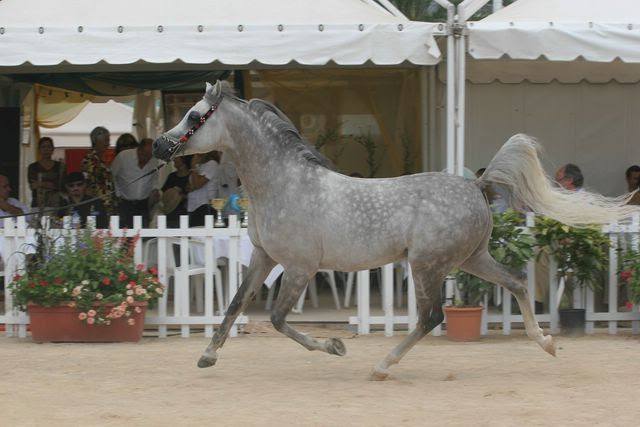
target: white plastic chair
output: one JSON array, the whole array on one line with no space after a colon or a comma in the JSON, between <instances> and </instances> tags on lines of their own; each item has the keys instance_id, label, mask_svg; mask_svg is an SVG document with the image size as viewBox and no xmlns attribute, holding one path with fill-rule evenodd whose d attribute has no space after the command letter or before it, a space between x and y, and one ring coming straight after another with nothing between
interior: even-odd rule
<instances>
[{"instance_id":1,"label":"white plastic chair","mask_svg":"<svg viewBox=\"0 0 640 427\"><path fill-rule=\"evenodd\" d=\"M195 258L193 253L195 245L204 245L204 243L192 240L189 241L189 261L187 265L183 266L177 266L176 257L180 255L174 252L174 248L180 248L180 239L174 238L167 238L167 279L169 280L173 277L175 285L177 275L185 274L188 279L194 277L193 284L189 279L190 288L194 289L196 304L196 311L200 313L204 312L204 282L205 268L204 264L196 264L191 261ZM157 266L157 238L152 238L144 243L143 250L143 263L148 267ZM214 286L218 308L218 313L223 314L225 308L222 281L222 275L220 270L217 266L214 271Z\"/></svg>"}]
</instances>

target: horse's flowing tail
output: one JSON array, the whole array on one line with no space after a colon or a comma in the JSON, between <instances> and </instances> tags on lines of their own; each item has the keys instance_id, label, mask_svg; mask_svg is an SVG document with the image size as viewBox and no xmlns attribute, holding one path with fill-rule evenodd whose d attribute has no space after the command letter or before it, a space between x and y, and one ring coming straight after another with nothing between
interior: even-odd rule
<instances>
[{"instance_id":1,"label":"horse's flowing tail","mask_svg":"<svg viewBox=\"0 0 640 427\"><path fill-rule=\"evenodd\" d=\"M614 198L610 198L584 191L569 191L555 186L545 173L538 156L539 146L535 139L523 134L516 134L507 141L494 157L478 181L482 183L494 183L504 186L510 193L512 207L520 211L530 210L569 225L602 224L619 221L639 211L639 207L626 204L633 193Z\"/></svg>"}]
</instances>

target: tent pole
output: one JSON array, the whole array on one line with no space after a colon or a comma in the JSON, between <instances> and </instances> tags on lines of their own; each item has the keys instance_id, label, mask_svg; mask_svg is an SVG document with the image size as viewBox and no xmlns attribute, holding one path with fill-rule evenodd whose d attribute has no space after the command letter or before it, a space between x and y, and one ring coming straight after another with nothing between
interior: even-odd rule
<instances>
[{"instance_id":1,"label":"tent pole","mask_svg":"<svg viewBox=\"0 0 640 427\"><path fill-rule=\"evenodd\" d=\"M465 85L466 75L465 68L466 42L464 33L456 37L457 47L457 59L456 63L457 71L457 79L456 86L457 90L456 121L456 174L463 177L465 162Z\"/></svg>"},{"instance_id":2,"label":"tent pole","mask_svg":"<svg viewBox=\"0 0 640 427\"><path fill-rule=\"evenodd\" d=\"M426 66L421 66L419 69L420 97L420 129L421 151L421 168L423 172L428 171L429 153L429 131L432 126L430 114L429 102L429 94L431 90L429 86L428 74L428 70Z\"/></svg>"},{"instance_id":3,"label":"tent pole","mask_svg":"<svg viewBox=\"0 0 640 427\"><path fill-rule=\"evenodd\" d=\"M435 65L429 70L428 81L428 109L429 107L428 116L428 145L427 149L428 161L428 167L427 171L434 171L437 167L437 163L435 157L435 153L434 144L436 144L436 104L437 100L436 96L437 86L437 69Z\"/></svg>"}]
</instances>

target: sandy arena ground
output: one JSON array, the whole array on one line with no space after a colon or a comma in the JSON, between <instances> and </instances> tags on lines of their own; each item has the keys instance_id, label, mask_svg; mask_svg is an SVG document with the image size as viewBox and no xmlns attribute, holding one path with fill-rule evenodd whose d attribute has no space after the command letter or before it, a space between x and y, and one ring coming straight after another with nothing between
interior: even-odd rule
<instances>
[{"instance_id":1,"label":"sandy arena ground","mask_svg":"<svg viewBox=\"0 0 640 427\"><path fill-rule=\"evenodd\" d=\"M318 337L342 336L349 353L343 358L306 350L278 334L263 322L248 325L246 335L227 341L216 367L200 370L194 365L208 342L200 333L186 340L176 336L165 339L145 338L138 344L34 344L28 339L0 337L0 358L3 372L0 393L1 426L115 425L184 426L204 425L265 426L370 426L417 425L530 426L602 425L629 426L640 423L640 338L628 335L608 336L604 333L582 338L558 338L558 358L550 357L525 336L507 337L493 335L475 343L451 343L443 337L428 337L417 345L393 371L387 382L366 381L370 368L404 337L403 333L388 339L378 333L360 338L343 329L299 326L300 330Z\"/></svg>"}]
</instances>

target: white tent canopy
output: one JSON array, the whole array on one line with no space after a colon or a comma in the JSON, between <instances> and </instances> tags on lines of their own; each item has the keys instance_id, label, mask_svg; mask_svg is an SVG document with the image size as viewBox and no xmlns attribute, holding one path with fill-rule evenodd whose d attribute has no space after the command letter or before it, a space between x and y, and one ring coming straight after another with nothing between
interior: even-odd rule
<instances>
[{"instance_id":1,"label":"white tent canopy","mask_svg":"<svg viewBox=\"0 0 640 427\"><path fill-rule=\"evenodd\" d=\"M520 0L480 21L469 23L469 55L476 60L504 60L485 62L471 61L468 75L473 82L486 82L492 79L507 82L525 79L534 82L546 82L554 80L573 83L583 80L598 82L616 80L621 82L638 81L640 66L631 64L640 64L640 3L636 0L609 0L605 2L598 0ZM574 61L570 69L563 64L550 61Z\"/></svg>"},{"instance_id":2,"label":"white tent canopy","mask_svg":"<svg viewBox=\"0 0 640 427\"><path fill-rule=\"evenodd\" d=\"M549 172L567 162L576 163L582 168L587 188L612 196L626 191L623 174L628 166L640 163L640 148L637 143L640 127L636 116L640 106L640 5L637 0L520 0L480 21L469 24L469 40L467 76L470 82L484 84L467 84L466 164L471 167L485 166L497 148L513 133L525 132L539 138L545 147Z\"/></svg>"},{"instance_id":3,"label":"white tent canopy","mask_svg":"<svg viewBox=\"0 0 640 427\"><path fill-rule=\"evenodd\" d=\"M213 64L220 68L252 65L279 66L297 64L306 66L341 65L397 65L405 63L417 65L432 65L439 61L440 53L433 36L444 31L444 25L410 21L384 0L379 3L372 0L230 0L113 0L98 2L82 0L2 0L0 4L0 72L45 71L49 67L71 72L75 66L102 65L104 70L124 68L118 66L135 64L147 70L153 64L175 64L182 65Z\"/></svg>"}]
</instances>

